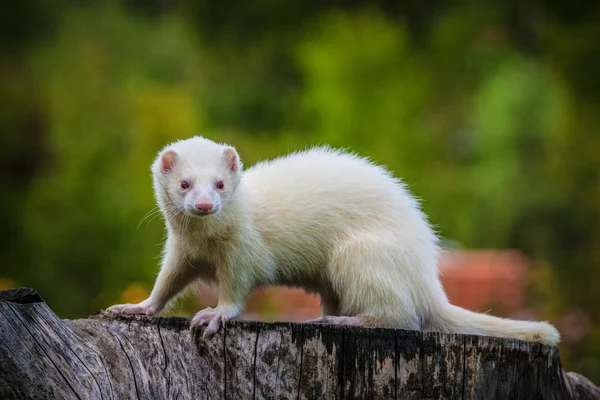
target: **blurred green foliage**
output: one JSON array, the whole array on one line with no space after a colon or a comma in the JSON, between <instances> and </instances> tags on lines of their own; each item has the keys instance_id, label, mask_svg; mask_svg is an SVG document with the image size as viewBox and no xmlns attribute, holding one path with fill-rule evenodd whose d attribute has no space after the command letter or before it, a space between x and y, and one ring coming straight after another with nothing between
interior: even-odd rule
<instances>
[{"instance_id":1,"label":"blurred green foliage","mask_svg":"<svg viewBox=\"0 0 600 400\"><path fill-rule=\"evenodd\" d=\"M142 298L151 287L157 268L164 228L154 212L149 166L156 152L167 142L199 133L236 145L246 164L319 143L348 148L389 166L423 201L424 209L443 237L469 248L518 248L535 261L532 300L541 318L555 319L575 311L588 317L592 328L582 342L561 347L563 362L600 382L600 202L600 41L600 10L594 2L582 2L577 8L560 1L550 2L542 12L537 2L434 2L426 6L415 0L404 2L262 2L258 5L234 1L94 2L26 0L7 8L0 18L0 170L0 285L34 286L62 317L80 317L120 300Z\"/></svg>"}]
</instances>

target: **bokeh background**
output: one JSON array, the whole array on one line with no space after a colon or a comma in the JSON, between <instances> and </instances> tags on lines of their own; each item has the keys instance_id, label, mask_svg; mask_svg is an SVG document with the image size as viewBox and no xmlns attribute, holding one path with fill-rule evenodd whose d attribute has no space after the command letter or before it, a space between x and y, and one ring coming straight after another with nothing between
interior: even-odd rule
<instances>
[{"instance_id":1,"label":"bokeh background","mask_svg":"<svg viewBox=\"0 0 600 400\"><path fill-rule=\"evenodd\" d=\"M155 279L164 232L160 218L141 220L154 206L148 167L157 151L169 141L200 134L236 145L246 164L319 143L349 148L386 165L406 181L445 240L448 249L463 254L501 254L518 254L520 268L504 269L524 287L524 316L553 321L566 337L560 349L564 367L600 381L600 3L528 0L490 1L363 1L299 0L250 2L225 0L68 1L24 0L3 4L0 15L0 289L23 285L35 288L62 318L82 317L116 302L142 300ZM188 316L204 301L192 296L172 312ZM254 316L273 319L273 311L258 301ZM472 270L495 267L472 256ZM501 306L472 306L502 316ZM472 284L453 291L463 294Z\"/></svg>"}]
</instances>

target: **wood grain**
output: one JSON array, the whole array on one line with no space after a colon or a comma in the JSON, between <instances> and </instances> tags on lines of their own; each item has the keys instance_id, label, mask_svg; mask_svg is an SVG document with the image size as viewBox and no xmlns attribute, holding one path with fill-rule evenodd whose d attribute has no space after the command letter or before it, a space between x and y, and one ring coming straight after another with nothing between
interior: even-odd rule
<instances>
[{"instance_id":1,"label":"wood grain","mask_svg":"<svg viewBox=\"0 0 600 400\"><path fill-rule=\"evenodd\" d=\"M190 331L188 319L130 316L100 313L86 319L62 320L55 315L34 290L22 288L0 291L0 399L365 399L600 399L600 389L582 375L563 372L557 349L548 346L498 338L398 330L332 326L317 324L233 322L209 339L203 340L201 330Z\"/></svg>"}]
</instances>

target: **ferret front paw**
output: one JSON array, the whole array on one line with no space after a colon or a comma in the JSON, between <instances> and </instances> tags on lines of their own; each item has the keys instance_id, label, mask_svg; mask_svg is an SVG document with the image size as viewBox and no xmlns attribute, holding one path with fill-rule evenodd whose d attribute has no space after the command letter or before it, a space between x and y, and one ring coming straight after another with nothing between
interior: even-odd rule
<instances>
[{"instance_id":1,"label":"ferret front paw","mask_svg":"<svg viewBox=\"0 0 600 400\"><path fill-rule=\"evenodd\" d=\"M111 306L107 310L111 312L123 314L135 314L152 316L152 315L156 314L156 308L149 301L145 300L140 303L136 304L120 304Z\"/></svg>"},{"instance_id":2,"label":"ferret front paw","mask_svg":"<svg viewBox=\"0 0 600 400\"><path fill-rule=\"evenodd\" d=\"M200 326L208 324L208 326L204 329L203 338L206 338L211 336L218 332L221 327L228 321L234 318L239 314L239 310L237 308L229 307L221 307L217 306L215 309L208 307L200 311L192 318L191 325L191 329L198 329Z\"/></svg>"}]
</instances>

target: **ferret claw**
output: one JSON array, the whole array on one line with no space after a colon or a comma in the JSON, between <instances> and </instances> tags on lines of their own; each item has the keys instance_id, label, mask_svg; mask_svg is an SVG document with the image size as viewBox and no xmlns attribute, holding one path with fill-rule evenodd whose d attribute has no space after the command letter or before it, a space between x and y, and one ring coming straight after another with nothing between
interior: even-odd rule
<instances>
[{"instance_id":1,"label":"ferret claw","mask_svg":"<svg viewBox=\"0 0 600 400\"><path fill-rule=\"evenodd\" d=\"M150 316L155 315L156 311L154 307L148 305L144 302L136 304L122 304L114 305L108 308L107 311L116 313L125 314L129 314L146 315Z\"/></svg>"},{"instance_id":2,"label":"ferret claw","mask_svg":"<svg viewBox=\"0 0 600 400\"><path fill-rule=\"evenodd\" d=\"M190 325L192 329L196 329L203 325L207 325L203 333L203 339L209 338L218 332L222 326L224 326L226 322L235 317L238 313L237 311L219 307L213 308L208 307L198 312L193 318Z\"/></svg>"}]
</instances>

